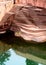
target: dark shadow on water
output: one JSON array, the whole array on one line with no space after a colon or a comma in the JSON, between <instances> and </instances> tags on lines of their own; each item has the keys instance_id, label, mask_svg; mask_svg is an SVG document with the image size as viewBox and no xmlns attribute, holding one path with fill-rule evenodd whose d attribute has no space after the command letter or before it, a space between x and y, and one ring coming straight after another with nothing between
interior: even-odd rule
<instances>
[{"instance_id":1,"label":"dark shadow on water","mask_svg":"<svg viewBox=\"0 0 46 65\"><path fill-rule=\"evenodd\" d=\"M7 47L11 46L9 47L15 50L18 50L19 52L31 54L41 58L46 59L46 42L42 43L43 44L34 42L28 42L19 37L15 37L13 32L9 31L7 33L0 35L0 41L5 45L7 45ZM5 48L6 50L6 47ZM23 50L23 51L22 52L22 50Z\"/></svg>"}]
</instances>

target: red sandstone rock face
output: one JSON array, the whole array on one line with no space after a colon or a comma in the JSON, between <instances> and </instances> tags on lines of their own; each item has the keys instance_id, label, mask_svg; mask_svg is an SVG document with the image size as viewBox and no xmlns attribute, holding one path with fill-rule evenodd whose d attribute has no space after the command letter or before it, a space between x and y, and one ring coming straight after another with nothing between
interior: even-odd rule
<instances>
[{"instance_id":1,"label":"red sandstone rock face","mask_svg":"<svg viewBox=\"0 0 46 65\"><path fill-rule=\"evenodd\" d=\"M14 31L15 35L15 36L19 36L26 40L31 41L32 40L38 42L42 42L46 41L46 9L41 9L36 7L32 7L27 5L28 6L20 6L14 7L12 11L11 12L15 13L13 17L13 21L11 22L13 22L11 27L10 30Z\"/></svg>"},{"instance_id":2,"label":"red sandstone rock face","mask_svg":"<svg viewBox=\"0 0 46 65\"><path fill-rule=\"evenodd\" d=\"M34 6L37 6L46 8L46 0L15 0L17 4L28 4L28 3Z\"/></svg>"},{"instance_id":3,"label":"red sandstone rock face","mask_svg":"<svg viewBox=\"0 0 46 65\"><path fill-rule=\"evenodd\" d=\"M12 10L5 14L5 15L2 20L3 22L1 26L0 27L0 32L1 32L5 31L10 30L14 32L15 36L19 36L26 40L31 41L32 40L38 42L42 42L46 41L46 9L35 7L34 7L30 5L24 5L26 6L22 5L21 6L19 5L15 6L14 5L12 9L10 9Z\"/></svg>"}]
</instances>

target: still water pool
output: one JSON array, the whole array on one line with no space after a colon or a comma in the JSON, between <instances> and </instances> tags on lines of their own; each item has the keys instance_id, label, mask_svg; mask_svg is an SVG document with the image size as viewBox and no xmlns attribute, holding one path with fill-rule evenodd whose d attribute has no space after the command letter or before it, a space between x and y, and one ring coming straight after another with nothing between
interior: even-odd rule
<instances>
[{"instance_id":1,"label":"still water pool","mask_svg":"<svg viewBox=\"0 0 46 65\"><path fill-rule=\"evenodd\" d=\"M7 33L2 35L0 35L0 65L46 65L46 42L41 44L37 44L36 42L29 42L25 41L21 38L14 37L13 32L8 31L10 32Z\"/></svg>"}]
</instances>

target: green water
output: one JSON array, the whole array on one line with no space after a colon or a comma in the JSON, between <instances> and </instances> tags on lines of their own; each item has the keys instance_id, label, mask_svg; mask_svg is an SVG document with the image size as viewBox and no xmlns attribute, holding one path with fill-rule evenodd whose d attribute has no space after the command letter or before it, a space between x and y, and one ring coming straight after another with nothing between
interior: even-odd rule
<instances>
[{"instance_id":1,"label":"green water","mask_svg":"<svg viewBox=\"0 0 46 65\"><path fill-rule=\"evenodd\" d=\"M0 35L0 65L42 65L46 65L46 42L45 42L41 44L38 43L38 44L35 42L28 42L23 40L22 38L14 37L13 32L8 32L8 33ZM17 64L17 63L18 63L19 64Z\"/></svg>"}]
</instances>

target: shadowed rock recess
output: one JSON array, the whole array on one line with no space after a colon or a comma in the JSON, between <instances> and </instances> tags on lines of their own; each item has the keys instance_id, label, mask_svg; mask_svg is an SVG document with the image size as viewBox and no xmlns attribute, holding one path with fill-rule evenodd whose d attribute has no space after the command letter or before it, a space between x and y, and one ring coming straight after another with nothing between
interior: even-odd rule
<instances>
[{"instance_id":1,"label":"shadowed rock recess","mask_svg":"<svg viewBox=\"0 0 46 65\"><path fill-rule=\"evenodd\" d=\"M37 6L37 3L36 6L31 4L31 2L29 3L27 2L27 3L25 3L25 6L24 3L23 4L21 3L21 4L19 4L16 2L17 3L12 5L11 9L8 10L5 10L6 8L3 9L6 11L5 13L3 11L4 14L0 20L0 34L5 33L7 30L10 30L13 31L15 36L22 37L24 40L27 40L27 41L45 42L46 41L46 6L45 5L43 6L43 4L40 5L40 6ZM43 3L43 0L39 2ZM36 3L38 2L39 3L38 0L37 1ZM39 7L42 6L42 7ZM33 1L33 0L32 0ZM44 0L45 1L45 0ZM45 2L44 3L45 3Z\"/></svg>"}]
</instances>

